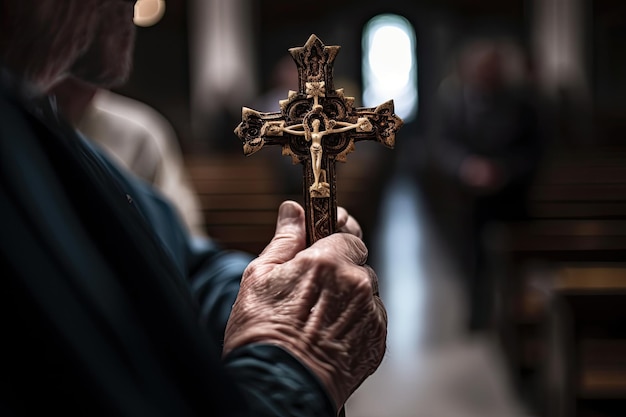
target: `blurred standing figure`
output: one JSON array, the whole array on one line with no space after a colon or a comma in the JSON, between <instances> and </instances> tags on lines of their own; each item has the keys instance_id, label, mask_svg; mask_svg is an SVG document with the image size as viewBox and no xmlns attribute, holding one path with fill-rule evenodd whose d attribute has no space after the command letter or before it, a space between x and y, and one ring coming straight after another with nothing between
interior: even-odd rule
<instances>
[{"instance_id":1,"label":"blurred standing figure","mask_svg":"<svg viewBox=\"0 0 626 417\"><path fill-rule=\"evenodd\" d=\"M61 111L83 135L100 146L125 168L142 179L153 185L169 199L181 216L186 226L193 235L201 236L206 234L204 221L200 203L186 171L183 157L176 133L170 123L153 108L141 102L72 78L67 78L55 87L53 91Z\"/></svg>"},{"instance_id":2,"label":"blurred standing figure","mask_svg":"<svg viewBox=\"0 0 626 417\"><path fill-rule=\"evenodd\" d=\"M438 92L437 120L435 124L432 164L439 183L445 190L433 204L434 212L449 247L456 260L459 273L464 277L469 300L469 329L475 331L490 330L493 319L495 281L487 269L485 246L485 231L492 222L512 221L526 217L527 194L540 159L543 140L537 97L530 83L524 56L516 45L492 40L480 40L471 43L461 50L453 72L443 81Z\"/></svg>"}]
</instances>

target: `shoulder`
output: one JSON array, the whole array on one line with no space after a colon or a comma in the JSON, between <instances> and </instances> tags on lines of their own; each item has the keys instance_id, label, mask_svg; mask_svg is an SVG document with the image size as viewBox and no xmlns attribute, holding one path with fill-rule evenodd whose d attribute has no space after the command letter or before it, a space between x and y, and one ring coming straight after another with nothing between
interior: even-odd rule
<instances>
[{"instance_id":1,"label":"shoulder","mask_svg":"<svg viewBox=\"0 0 626 417\"><path fill-rule=\"evenodd\" d=\"M94 98L91 109L82 122L79 128L90 137L100 136L102 131L107 131L107 137L101 139L110 141L114 138L123 138L123 144L119 143L115 146L128 146L141 147L162 156L166 154L170 155L179 153L178 137L171 123L159 112L147 104L129 97L124 96L117 93L101 89Z\"/></svg>"},{"instance_id":2,"label":"shoulder","mask_svg":"<svg viewBox=\"0 0 626 417\"><path fill-rule=\"evenodd\" d=\"M108 116L124 120L156 135L173 135L174 131L170 122L158 111L144 102L107 90L100 90L94 98L93 105L95 109L108 115Z\"/></svg>"}]
</instances>

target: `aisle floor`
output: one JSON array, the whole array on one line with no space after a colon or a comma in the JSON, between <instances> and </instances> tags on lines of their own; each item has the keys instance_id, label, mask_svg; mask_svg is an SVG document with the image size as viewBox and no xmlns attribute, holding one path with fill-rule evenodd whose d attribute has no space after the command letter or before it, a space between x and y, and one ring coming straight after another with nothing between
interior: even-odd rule
<instances>
[{"instance_id":1,"label":"aisle floor","mask_svg":"<svg viewBox=\"0 0 626 417\"><path fill-rule=\"evenodd\" d=\"M466 313L465 301L459 287L458 279L450 269L448 259L429 226L430 222L421 206L420 194L409 180L397 179L390 184L383 208L376 243L370 252L379 256L369 260L378 272L382 297L387 307L389 318L388 350L381 366L353 395L346 406L346 417L528 417L516 396L509 377L505 370L503 357L492 337L488 334L468 336L462 325Z\"/></svg>"}]
</instances>

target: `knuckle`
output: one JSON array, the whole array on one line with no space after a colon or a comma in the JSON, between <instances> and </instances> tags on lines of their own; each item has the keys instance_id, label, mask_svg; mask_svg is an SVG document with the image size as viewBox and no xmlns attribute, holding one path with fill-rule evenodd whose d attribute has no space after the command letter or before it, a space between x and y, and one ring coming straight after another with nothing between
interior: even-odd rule
<instances>
[{"instance_id":1,"label":"knuckle","mask_svg":"<svg viewBox=\"0 0 626 417\"><path fill-rule=\"evenodd\" d=\"M368 255L368 249L364 242L358 237L350 233L340 233L332 236L335 240L334 252L342 254L344 259L348 259L349 261L358 265L363 265L367 261Z\"/></svg>"},{"instance_id":2,"label":"knuckle","mask_svg":"<svg viewBox=\"0 0 626 417\"><path fill-rule=\"evenodd\" d=\"M311 247L306 250L299 253L296 257L297 262L305 265L318 266L326 266L335 262L331 259L324 255L324 251L321 250L317 247Z\"/></svg>"},{"instance_id":3,"label":"knuckle","mask_svg":"<svg viewBox=\"0 0 626 417\"><path fill-rule=\"evenodd\" d=\"M371 280L370 275L366 270L362 270L352 276L354 289L358 294L363 295L371 296L373 293L373 289Z\"/></svg>"},{"instance_id":4,"label":"knuckle","mask_svg":"<svg viewBox=\"0 0 626 417\"><path fill-rule=\"evenodd\" d=\"M368 256L368 249L359 237L350 235L351 238L350 241L352 243L352 247L354 251L355 255L354 261L359 265L363 265L367 262Z\"/></svg>"},{"instance_id":5,"label":"knuckle","mask_svg":"<svg viewBox=\"0 0 626 417\"><path fill-rule=\"evenodd\" d=\"M371 297L378 294L378 280L376 274L372 268L365 264L364 266L353 269L354 273L351 274L351 281L355 291L359 294Z\"/></svg>"}]
</instances>

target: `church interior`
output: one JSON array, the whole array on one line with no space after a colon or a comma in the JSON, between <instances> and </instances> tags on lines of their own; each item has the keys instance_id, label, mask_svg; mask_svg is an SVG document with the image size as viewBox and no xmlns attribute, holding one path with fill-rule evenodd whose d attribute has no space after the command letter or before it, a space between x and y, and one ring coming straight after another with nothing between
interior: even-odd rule
<instances>
[{"instance_id":1,"label":"church interior","mask_svg":"<svg viewBox=\"0 0 626 417\"><path fill-rule=\"evenodd\" d=\"M396 63L382 68L406 68L406 73L393 73L405 83L387 90L405 122L397 134L395 150L363 141L337 168L337 201L360 221L389 315L388 353L379 370L356 391L345 409L350 417L614 417L626 415L626 158L626 3L618 0L384 0L319 0L312 2L276 0L158 0L165 11L157 20L138 28L134 70L129 82L115 91L151 105L171 123L177 135L188 174L201 203L206 233L227 247L258 254L273 235L277 207L285 198L302 202L302 168L270 146L246 158L234 130L240 121L242 106L267 112L297 86L297 71L287 49L302 46L313 33L325 44L341 46L334 68L335 87L354 97L357 106L371 106L372 78L382 60ZM486 126L461 126L439 106L443 82L463 61L461 52L474 41L498 45L505 81L533 88L530 117L510 117L509 104L487 111ZM516 146L504 149L502 173L527 163L533 167L527 186L504 195L503 211L524 206L523 216L500 217L484 191L465 197L444 173L452 165L457 146L442 151L442 136L454 131L465 137L474 127L496 141L502 132L522 132L534 141L530 151ZM466 325L474 303L494 305L481 327L472 330ZM386 22L402 37L383 39L383 51L376 61L374 31ZM474 231L476 206L485 199L490 207L479 231ZM480 258L479 279L467 271L477 264L473 252ZM480 112L480 103L466 113ZM472 258L467 264L454 258ZM479 285L488 291L477 295ZM287 56L287 70L280 66Z\"/></svg>"}]
</instances>

